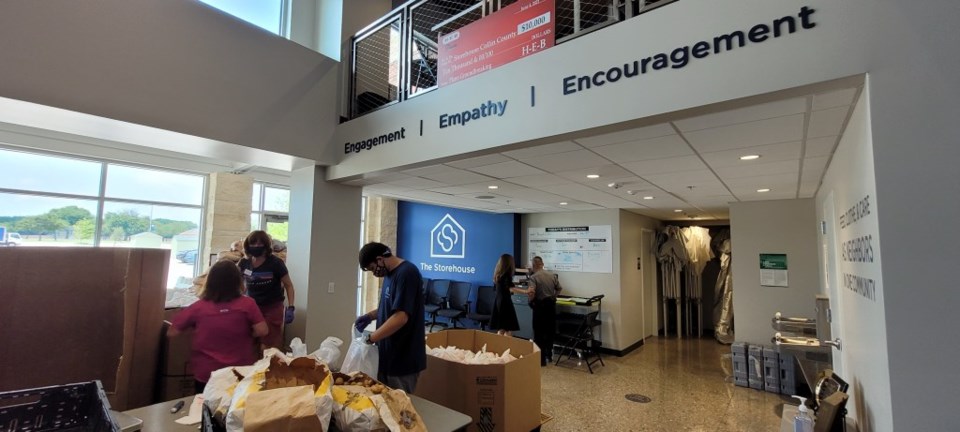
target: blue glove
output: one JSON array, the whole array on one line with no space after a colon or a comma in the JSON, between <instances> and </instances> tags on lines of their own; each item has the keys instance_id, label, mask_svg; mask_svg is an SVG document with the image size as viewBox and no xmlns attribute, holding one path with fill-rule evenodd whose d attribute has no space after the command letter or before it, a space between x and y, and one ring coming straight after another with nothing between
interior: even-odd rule
<instances>
[{"instance_id":1,"label":"blue glove","mask_svg":"<svg viewBox=\"0 0 960 432\"><path fill-rule=\"evenodd\" d=\"M284 318L284 323L286 324L290 324L293 322L295 315L295 307L293 306L288 306L285 311Z\"/></svg>"},{"instance_id":2,"label":"blue glove","mask_svg":"<svg viewBox=\"0 0 960 432\"><path fill-rule=\"evenodd\" d=\"M362 333L367 326L374 320L367 314L363 314L356 319L355 323L355 327L359 333Z\"/></svg>"}]
</instances>

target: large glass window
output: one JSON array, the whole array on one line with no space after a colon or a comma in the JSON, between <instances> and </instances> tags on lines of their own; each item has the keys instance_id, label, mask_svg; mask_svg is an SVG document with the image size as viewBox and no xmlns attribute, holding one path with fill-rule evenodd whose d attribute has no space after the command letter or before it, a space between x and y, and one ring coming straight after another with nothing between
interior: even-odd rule
<instances>
[{"instance_id":1,"label":"large glass window","mask_svg":"<svg viewBox=\"0 0 960 432\"><path fill-rule=\"evenodd\" d=\"M251 23L268 31L274 34L281 34L281 30L284 2L283 0L200 0L200 1L236 17Z\"/></svg>"},{"instance_id":2,"label":"large glass window","mask_svg":"<svg viewBox=\"0 0 960 432\"><path fill-rule=\"evenodd\" d=\"M74 158L0 148L0 184L0 225L8 232L19 233L21 241L16 247L75 246L156 248L170 249L170 268L167 279L168 304L188 304L195 300L189 289L197 272L206 175L111 163L106 161Z\"/></svg>"},{"instance_id":3,"label":"large glass window","mask_svg":"<svg viewBox=\"0 0 960 432\"><path fill-rule=\"evenodd\" d=\"M251 230L265 230L272 238L286 242L288 239L290 196L289 188L281 186L255 182L253 186L251 225Z\"/></svg>"}]
</instances>

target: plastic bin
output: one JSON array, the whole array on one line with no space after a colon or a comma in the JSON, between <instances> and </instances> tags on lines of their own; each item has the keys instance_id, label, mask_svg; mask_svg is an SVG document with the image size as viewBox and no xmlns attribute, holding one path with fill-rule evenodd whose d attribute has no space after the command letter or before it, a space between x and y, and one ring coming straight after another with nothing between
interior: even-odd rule
<instances>
[{"instance_id":1,"label":"plastic bin","mask_svg":"<svg viewBox=\"0 0 960 432\"><path fill-rule=\"evenodd\" d=\"M732 367L735 386L747 387L749 386L748 377L747 352L747 347L748 345L743 342L736 342L731 345L732 359Z\"/></svg>"},{"instance_id":2,"label":"plastic bin","mask_svg":"<svg viewBox=\"0 0 960 432\"><path fill-rule=\"evenodd\" d=\"M780 377L779 354L775 348L769 347L765 347L763 350L763 370L764 388L766 392L779 393L780 391Z\"/></svg>"},{"instance_id":3,"label":"plastic bin","mask_svg":"<svg viewBox=\"0 0 960 432\"><path fill-rule=\"evenodd\" d=\"M120 432L120 428L110 414L110 407L100 381L79 383L5 392L0 393L0 429L16 431L66 431L89 432Z\"/></svg>"},{"instance_id":4,"label":"plastic bin","mask_svg":"<svg viewBox=\"0 0 960 432\"><path fill-rule=\"evenodd\" d=\"M748 379L749 387L754 389L763 390L764 386L763 371L763 347L759 345L750 345L748 348L748 356L747 360L748 368Z\"/></svg>"}]
</instances>

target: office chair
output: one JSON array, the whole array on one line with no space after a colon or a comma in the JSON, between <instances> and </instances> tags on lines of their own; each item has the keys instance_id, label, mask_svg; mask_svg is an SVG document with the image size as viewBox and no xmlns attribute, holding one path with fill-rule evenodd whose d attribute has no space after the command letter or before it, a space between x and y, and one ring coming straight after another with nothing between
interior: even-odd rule
<instances>
[{"instance_id":1,"label":"office chair","mask_svg":"<svg viewBox=\"0 0 960 432\"><path fill-rule=\"evenodd\" d=\"M430 317L429 326L431 332L434 326L443 324L437 322L438 311L444 307L451 280L441 279L436 280L431 280L427 287L424 310Z\"/></svg>"},{"instance_id":2,"label":"office chair","mask_svg":"<svg viewBox=\"0 0 960 432\"><path fill-rule=\"evenodd\" d=\"M469 295L471 287L471 283L467 282L455 281L450 283L449 289L446 303L444 307L437 311L437 315L446 318L450 320L455 330L460 319L466 317L469 310Z\"/></svg>"},{"instance_id":3,"label":"office chair","mask_svg":"<svg viewBox=\"0 0 960 432\"><path fill-rule=\"evenodd\" d=\"M476 322L480 325L480 330L485 330L491 320L493 307L496 297L495 286L479 286L477 292L477 301L474 312L467 314L467 318ZM506 301L510 301L509 297Z\"/></svg>"}]
</instances>

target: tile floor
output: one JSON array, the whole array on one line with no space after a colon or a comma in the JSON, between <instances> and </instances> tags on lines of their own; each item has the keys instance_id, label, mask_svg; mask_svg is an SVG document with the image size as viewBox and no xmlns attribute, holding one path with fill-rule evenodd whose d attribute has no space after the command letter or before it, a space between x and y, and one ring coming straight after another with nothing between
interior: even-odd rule
<instances>
[{"instance_id":1,"label":"tile floor","mask_svg":"<svg viewBox=\"0 0 960 432\"><path fill-rule=\"evenodd\" d=\"M595 363L594 375L589 374L585 366L576 367L576 362L569 362L567 367L550 365L542 368L542 412L554 417L541 428L546 432L591 431L751 431L779 431L783 399L780 395L732 385L729 345L719 345L713 338L653 338L647 339L646 344L623 357L604 356L605 367ZM625 394L637 393L653 399L648 403L638 403L627 400Z\"/></svg>"}]
</instances>

